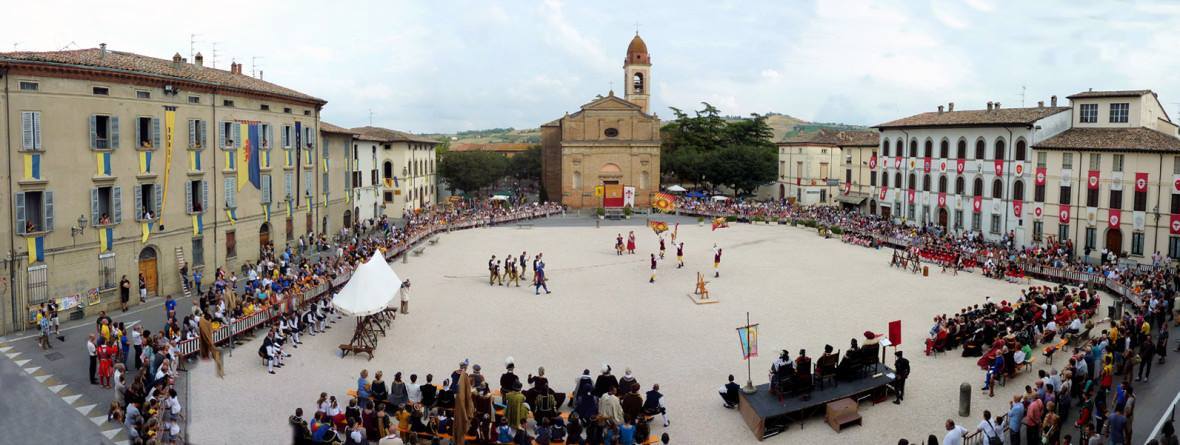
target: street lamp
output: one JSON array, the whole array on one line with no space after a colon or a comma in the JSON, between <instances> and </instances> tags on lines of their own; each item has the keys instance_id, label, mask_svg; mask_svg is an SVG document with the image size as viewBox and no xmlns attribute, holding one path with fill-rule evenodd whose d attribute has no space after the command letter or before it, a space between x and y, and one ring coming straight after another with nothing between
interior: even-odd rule
<instances>
[{"instance_id":1,"label":"street lamp","mask_svg":"<svg viewBox=\"0 0 1180 445\"><path fill-rule=\"evenodd\" d=\"M80 235L84 233L84 228L87 224L87 220L84 215L80 215L76 222L75 226L70 227L70 232L72 239L73 244L76 246L76 236Z\"/></svg>"}]
</instances>

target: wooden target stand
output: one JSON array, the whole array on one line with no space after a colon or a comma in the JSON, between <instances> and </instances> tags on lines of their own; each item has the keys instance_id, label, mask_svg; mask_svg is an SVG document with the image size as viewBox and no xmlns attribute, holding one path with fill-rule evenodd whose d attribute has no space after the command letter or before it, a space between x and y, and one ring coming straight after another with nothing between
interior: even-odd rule
<instances>
[{"instance_id":1,"label":"wooden target stand","mask_svg":"<svg viewBox=\"0 0 1180 445\"><path fill-rule=\"evenodd\" d=\"M693 292L687 295L696 305L714 304L720 302L712 297L707 287L708 281L704 280L704 275L698 271L696 284Z\"/></svg>"}]
</instances>

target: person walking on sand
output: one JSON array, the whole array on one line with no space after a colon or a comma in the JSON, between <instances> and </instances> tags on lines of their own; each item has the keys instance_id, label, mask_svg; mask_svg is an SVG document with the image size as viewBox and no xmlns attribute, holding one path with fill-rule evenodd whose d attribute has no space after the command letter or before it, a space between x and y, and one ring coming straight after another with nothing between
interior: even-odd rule
<instances>
[{"instance_id":1,"label":"person walking on sand","mask_svg":"<svg viewBox=\"0 0 1180 445\"><path fill-rule=\"evenodd\" d=\"M665 246L665 239L661 236L659 236L659 257L662 261L663 258L664 260L666 247Z\"/></svg>"},{"instance_id":2,"label":"person walking on sand","mask_svg":"<svg viewBox=\"0 0 1180 445\"><path fill-rule=\"evenodd\" d=\"M722 249L718 248L716 244L714 244L713 247L714 254L714 258L713 265L715 273L715 278L719 278L719 265L721 261Z\"/></svg>"},{"instance_id":3,"label":"person walking on sand","mask_svg":"<svg viewBox=\"0 0 1180 445\"><path fill-rule=\"evenodd\" d=\"M616 237L616 243L615 245L616 255L620 256L623 255L624 249L624 242L621 233L618 233Z\"/></svg>"},{"instance_id":4,"label":"person walking on sand","mask_svg":"<svg viewBox=\"0 0 1180 445\"><path fill-rule=\"evenodd\" d=\"M656 274L657 264L657 260L655 254L651 254L650 263L651 274L649 279L649 283L654 283Z\"/></svg>"},{"instance_id":5,"label":"person walking on sand","mask_svg":"<svg viewBox=\"0 0 1180 445\"><path fill-rule=\"evenodd\" d=\"M630 231L627 240L627 252L630 254L635 254L636 244L636 237L634 231Z\"/></svg>"},{"instance_id":6,"label":"person walking on sand","mask_svg":"<svg viewBox=\"0 0 1180 445\"><path fill-rule=\"evenodd\" d=\"M494 286L497 276L495 269L496 258L495 255L492 255L488 262L489 280L489 284Z\"/></svg>"},{"instance_id":7,"label":"person walking on sand","mask_svg":"<svg viewBox=\"0 0 1180 445\"><path fill-rule=\"evenodd\" d=\"M535 262L534 279L535 295L539 295L540 289L544 288L547 294L552 293L547 286L547 278L544 269L544 263L540 261Z\"/></svg>"},{"instance_id":8,"label":"person walking on sand","mask_svg":"<svg viewBox=\"0 0 1180 445\"><path fill-rule=\"evenodd\" d=\"M527 280L527 270L526 265L528 264L527 257L527 251L522 251L519 257L519 262L518 262L520 273L520 278Z\"/></svg>"},{"instance_id":9,"label":"person walking on sand","mask_svg":"<svg viewBox=\"0 0 1180 445\"><path fill-rule=\"evenodd\" d=\"M677 246L677 258L678 264L677 268L684 268L684 243L680 242Z\"/></svg>"}]
</instances>

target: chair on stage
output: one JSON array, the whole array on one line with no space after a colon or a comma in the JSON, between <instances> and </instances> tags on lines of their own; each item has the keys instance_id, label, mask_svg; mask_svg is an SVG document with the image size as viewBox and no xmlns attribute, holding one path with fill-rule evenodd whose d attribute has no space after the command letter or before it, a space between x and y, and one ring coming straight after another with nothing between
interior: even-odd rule
<instances>
[{"instance_id":1,"label":"chair on stage","mask_svg":"<svg viewBox=\"0 0 1180 445\"><path fill-rule=\"evenodd\" d=\"M810 393L814 387L812 368L812 363L809 357L804 356L796 360L796 382L795 391L802 393L805 400L810 398Z\"/></svg>"},{"instance_id":2,"label":"chair on stage","mask_svg":"<svg viewBox=\"0 0 1180 445\"><path fill-rule=\"evenodd\" d=\"M861 356L863 368L861 372L867 374L871 374L877 370L876 365L880 363L880 353L881 347L879 343L875 343L862 346L859 352Z\"/></svg>"},{"instance_id":3,"label":"chair on stage","mask_svg":"<svg viewBox=\"0 0 1180 445\"><path fill-rule=\"evenodd\" d=\"M838 361L841 351L837 351L833 354L822 356L816 361L815 372L815 377L821 390L824 389L824 380L831 380L833 386L838 386L836 377L837 373Z\"/></svg>"}]
</instances>

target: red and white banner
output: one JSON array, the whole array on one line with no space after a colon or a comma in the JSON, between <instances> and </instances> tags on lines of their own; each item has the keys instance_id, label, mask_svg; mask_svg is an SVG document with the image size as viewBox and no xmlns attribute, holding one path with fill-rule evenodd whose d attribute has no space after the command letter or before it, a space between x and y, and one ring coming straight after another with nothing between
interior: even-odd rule
<instances>
[{"instance_id":1,"label":"red and white banner","mask_svg":"<svg viewBox=\"0 0 1180 445\"><path fill-rule=\"evenodd\" d=\"M1022 200L1013 200L1013 208L1014 214L1018 219L1022 215L1023 205Z\"/></svg>"},{"instance_id":2,"label":"red and white banner","mask_svg":"<svg viewBox=\"0 0 1180 445\"><path fill-rule=\"evenodd\" d=\"M1180 235L1180 214L1171 214L1170 217L1170 233L1173 235Z\"/></svg>"},{"instance_id":3,"label":"red and white banner","mask_svg":"<svg viewBox=\"0 0 1180 445\"><path fill-rule=\"evenodd\" d=\"M1115 227L1119 226L1121 222L1121 210L1117 209L1110 209L1108 212L1108 221L1110 226Z\"/></svg>"},{"instance_id":4,"label":"red and white banner","mask_svg":"<svg viewBox=\"0 0 1180 445\"><path fill-rule=\"evenodd\" d=\"M916 163L917 161L913 158L912 157L909 161L909 168L910 170L914 170L915 169L917 165Z\"/></svg>"},{"instance_id":5,"label":"red and white banner","mask_svg":"<svg viewBox=\"0 0 1180 445\"><path fill-rule=\"evenodd\" d=\"M942 208L946 207L946 193L944 192L939 192L937 198L937 203L938 207Z\"/></svg>"},{"instance_id":6,"label":"red and white banner","mask_svg":"<svg viewBox=\"0 0 1180 445\"><path fill-rule=\"evenodd\" d=\"M1095 170L1089 170L1087 176L1087 183L1088 189L1093 190L1097 190L1099 187L1099 171Z\"/></svg>"},{"instance_id":7,"label":"red and white banner","mask_svg":"<svg viewBox=\"0 0 1180 445\"><path fill-rule=\"evenodd\" d=\"M928 174L931 170L931 162L932 162L930 157L925 157L923 160L923 171Z\"/></svg>"},{"instance_id":8,"label":"red and white banner","mask_svg":"<svg viewBox=\"0 0 1180 445\"><path fill-rule=\"evenodd\" d=\"M879 200L884 201L886 198L887 188L886 186L882 186L879 193Z\"/></svg>"},{"instance_id":9,"label":"red and white banner","mask_svg":"<svg viewBox=\"0 0 1180 445\"><path fill-rule=\"evenodd\" d=\"M1134 188L1135 192L1147 192L1148 177L1148 173L1144 172L1135 172L1135 186Z\"/></svg>"},{"instance_id":10,"label":"red and white banner","mask_svg":"<svg viewBox=\"0 0 1180 445\"><path fill-rule=\"evenodd\" d=\"M1024 170L1023 164L1021 163L1016 163L1013 170L1016 177L1022 177Z\"/></svg>"},{"instance_id":11,"label":"red and white banner","mask_svg":"<svg viewBox=\"0 0 1180 445\"><path fill-rule=\"evenodd\" d=\"M1002 160L998 160L998 159L994 161L994 169L995 175L999 176L1003 174L1003 167L1004 161Z\"/></svg>"},{"instance_id":12,"label":"red and white banner","mask_svg":"<svg viewBox=\"0 0 1180 445\"><path fill-rule=\"evenodd\" d=\"M850 194L852 186L852 183L846 181L844 189L844 193L845 195Z\"/></svg>"},{"instance_id":13,"label":"red and white banner","mask_svg":"<svg viewBox=\"0 0 1180 445\"><path fill-rule=\"evenodd\" d=\"M915 190L910 188L907 192L907 202L911 202L910 203L914 202L915 198Z\"/></svg>"},{"instance_id":14,"label":"red and white banner","mask_svg":"<svg viewBox=\"0 0 1180 445\"><path fill-rule=\"evenodd\" d=\"M941 160L939 163L939 171L944 174L947 170L947 164L946 160Z\"/></svg>"},{"instance_id":15,"label":"red and white banner","mask_svg":"<svg viewBox=\"0 0 1180 445\"><path fill-rule=\"evenodd\" d=\"M1178 175L1174 175L1174 192L1179 193L1180 193L1180 174L1176 174Z\"/></svg>"},{"instance_id":16,"label":"red and white banner","mask_svg":"<svg viewBox=\"0 0 1180 445\"><path fill-rule=\"evenodd\" d=\"M1059 222L1063 224L1068 224L1070 220L1070 209L1069 205L1063 204L1059 208Z\"/></svg>"},{"instance_id":17,"label":"red and white banner","mask_svg":"<svg viewBox=\"0 0 1180 445\"><path fill-rule=\"evenodd\" d=\"M1037 167L1035 174L1035 185L1040 186L1045 185L1047 174L1046 167Z\"/></svg>"},{"instance_id":18,"label":"red and white banner","mask_svg":"<svg viewBox=\"0 0 1180 445\"><path fill-rule=\"evenodd\" d=\"M875 169L877 166L877 156L874 152L874 154L872 154L868 162L869 162L868 165L870 169Z\"/></svg>"},{"instance_id":19,"label":"red and white banner","mask_svg":"<svg viewBox=\"0 0 1180 445\"><path fill-rule=\"evenodd\" d=\"M960 175L964 173L965 169L965 160L963 159L960 159L956 160L956 173Z\"/></svg>"},{"instance_id":20,"label":"red and white banner","mask_svg":"<svg viewBox=\"0 0 1180 445\"><path fill-rule=\"evenodd\" d=\"M1036 203L1033 212L1035 217L1039 219L1043 216L1043 204L1041 203Z\"/></svg>"},{"instance_id":21,"label":"red and white banner","mask_svg":"<svg viewBox=\"0 0 1180 445\"><path fill-rule=\"evenodd\" d=\"M903 164L902 157L898 155L895 159L894 167L899 169L903 168Z\"/></svg>"},{"instance_id":22,"label":"red and white banner","mask_svg":"<svg viewBox=\"0 0 1180 445\"><path fill-rule=\"evenodd\" d=\"M982 207L982 196L974 196L972 204L973 212L976 213L981 213Z\"/></svg>"}]
</instances>

